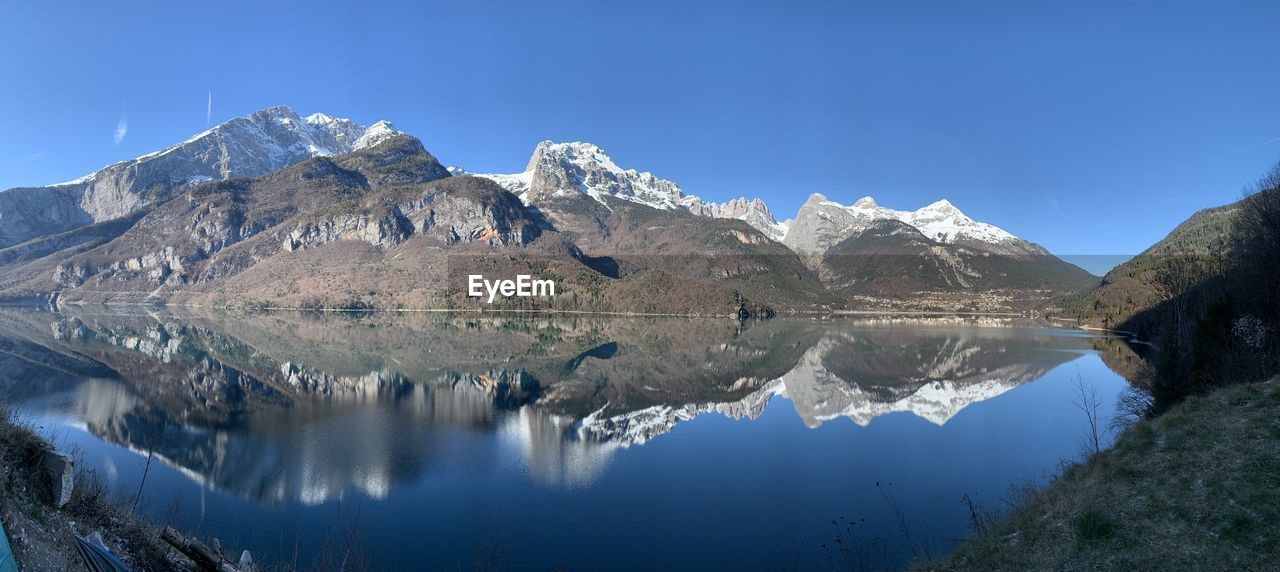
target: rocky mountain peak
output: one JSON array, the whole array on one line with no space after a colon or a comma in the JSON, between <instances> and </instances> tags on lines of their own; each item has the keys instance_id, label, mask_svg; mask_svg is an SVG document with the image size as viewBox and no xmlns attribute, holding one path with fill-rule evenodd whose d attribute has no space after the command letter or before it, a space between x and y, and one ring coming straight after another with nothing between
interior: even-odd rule
<instances>
[{"instance_id":1,"label":"rocky mountain peak","mask_svg":"<svg viewBox=\"0 0 1280 572\"><path fill-rule=\"evenodd\" d=\"M937 212L957 214L960 216L964 216L948 199L941 199L917 210L916 212Z\"/></svg>"},{"instance_id":2,"label":"rocky mountain peak","mask_svg":"<svg viewBox=\"0 0 1280 572\"><path fill-rule=\"evenodd\" d=\"M683 195L676 183L655 177L652 173L621 169L600 147L590 143L580 142L557 143L547 139L537 144L524 172L515 174L475 174L492 180L518 196L527 204L535 204L558 198L573 198L587 196L606 205L605 197L610 196L662 209L675 209Z\"/></svg>"},{"instance_id":3,"label":"rocky mountain peak","mask_svg":"<svg viewBox=\"0 0 1280 572\"><path fill-rule=\"evenodd\" d=\"M557 143L549 140L545 140L538 143L525 170L527 171L536 169L540 165L549 162L553 164L596 164L606 168L610 167L617 168L611 158L599 147L591 143L574 141L574 142Z\"/></svg>"},{"instance_id":4,"label":"rocky mountain peak","mask_svg":"<svg viewBox=\"0 0 1280 572\"><path fill-rule=\"evenodd\" d=\"M0 194L0 218L6 221L7 228L0 231L0 249L41 236L62 232L90 224L124 217L148 207L175 187L212 180L262 175L312 157L342 154L372 146L398 133L388 122L380 122L368 127L320 113L303 118L290 108L284 105L271 107L227 121L168 148L114 164L73 181L43 188L19 189Z\"/></svg>"},{"instance_id":5,"label":"rocky mountain peak","mask_svg":"<svg viewBox=\"0 0 1280 572\"><path fill-rule=\"evenodd\" d=\"M363 134L357 139L353 145L353 150L357 150L372 147L394 136L403 134L394 128L393 124L385 120L379 120L365 129Z\"/></svg>"},{"instance_id":6,"label":"rocky mountain peak","mask_svg":"<svg viewBox=\"0 0 1280 572\"><path fill-rule=\"evenodd\" d=\"M205 178L222 179L237 176L257 176L311 157L342 154L374 145L399 132L388 121L380 121L367 128L344 118L335 118L323 113L316 113L303 118L286 105L271 107L227 121L168 148L109 166L71 183L92 183L121 170L165 170L171 179Z\"/></svg>"},{"instance_id":7,"label":"rocky mountain peak","mask_svg":"<svg viewBox=\"0 0 1280 572\"><path fill-rule=\"evenodd\" d=\"M303 118L309 123L314 125L327 124L337 120L333 117L321 112L318 112Z\"/></svg>"},{"instance_id":8,"label":"rocky mountain peak","mask_svg":"<svg viewBox=\"0 0 1280 572\"><path fill-rule=\"evenodd\" d=\"M786 233L786 224L779 223L762 200L742 197L725 203L706 202L697 196L685 194L675 182L660 178L650 173L619 167L600 146L585 142L558 143L547 140L537 144L524 172L515 174L481 174L475 175L492 180L518 196L527 204L537 204L557 199L571 199L586 196L608 206L607 197L624 200L663 210L683 209L697 215L719 218L733 218L745 221L779 242Z\"/></svg>"}]
</instances>

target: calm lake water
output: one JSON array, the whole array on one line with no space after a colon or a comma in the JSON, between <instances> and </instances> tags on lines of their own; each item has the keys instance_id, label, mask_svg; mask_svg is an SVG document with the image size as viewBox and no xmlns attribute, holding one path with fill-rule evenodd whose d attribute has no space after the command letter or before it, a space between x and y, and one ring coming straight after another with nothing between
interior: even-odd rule
<instances>
[{"instance_id":1,"label":"calm lake water","mask_svg":"<svg viewBox=\"0 0 1280 572\"><path fill-rule=\"evenodd\" d=\"M413 570L534 569L604 570L829 568L835 519L850 519L859 547L873 562L901 566L915 553L945 554L969 530L965 496L997 508L1016 485L1047 480L1064 459L1079 458L1087 419L1072 403L1077 378L1098 391L1108 416L1126 382L1116 371L1130 358L1120 342L1070 330L1002 324L770 320L741 326L728 320L523 319L452 315L205 315L66 313L0 310L0 390L7 401L62 446L74 447L113 495L130 500L142 485L141 506L157 520L253 552L257 559L324 566L347 556L373 569Z\"/></svg>"}]
</instances>

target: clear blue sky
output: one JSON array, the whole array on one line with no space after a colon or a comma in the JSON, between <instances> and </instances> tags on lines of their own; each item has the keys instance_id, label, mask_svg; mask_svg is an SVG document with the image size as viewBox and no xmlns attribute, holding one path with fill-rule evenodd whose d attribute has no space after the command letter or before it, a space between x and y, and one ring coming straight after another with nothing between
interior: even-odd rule
<instances>
[{"instance_id":1,"label":"clear blue sky","mask_svg":"<svg viewBox=\"0 0 1280 572\"><path fill-rule=\"evenodd\" d=\"M444 162L478 172L519 172L538 140L587 140L601 145L621 164L675 180L689 192L718 201L741 195L763 197L780 218L789 218L812 191L849 203L868 193L892 208L915 208L945 196L966 212L1064 254L1123 254L1141 251L1199 208L1230 202L1280 156L1280 2L910 2L613 2L568 0L556 2L303 2L263 8L250 3L10 2L0 8L0 188L58 182L172 144L206 128L207 97L211 91L213 123L279 103L367 122L385 118L419 138ZM114 137L124 115L128 129L117 145Z\"/></svg>"}]
</instances>

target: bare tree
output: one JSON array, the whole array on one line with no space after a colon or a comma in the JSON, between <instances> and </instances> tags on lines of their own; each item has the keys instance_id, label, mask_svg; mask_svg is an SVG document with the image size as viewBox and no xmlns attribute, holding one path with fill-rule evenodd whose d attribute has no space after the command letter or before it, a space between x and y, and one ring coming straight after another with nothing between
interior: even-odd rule
<instances>
[{"instance_id":1,"label":"bare tree","mask_svg":"<svg viewBox=\"0 0 1280 572\"><path fill-rule=\"evenodd\" d=\"M1280 163L1251 188L1246 190L1245 196L1235 217L1232 248L1236 257L1237 270L1253 288L1249 289L1259 305L1267 310L1263 314L1263 320L1280 320L1280 315L1277 311L1277 299L1280 295L1280 288L1274 278L1274 273L1280 265Z\"/></svg>"},{"instance_id":2,"label":"bare tree","mask_svg":"<svg viewBox=\"0 0 1280 572\"><path fill-rule=\"evenodd\" d=\"M1102 401L1095 387L1087 383L1078 371L1075 382L1075 394L1071 402L1084 413L1088 422L1088 431L1083 446L1083 452L1086 457L1095 455L1101 451L1103 441L1109 429L1104 426L1101 420Z\"/></svg>"},{"instance_id":3,"label":"bare tree","mask_svg":"<svg viewBox=\"0 0 1280 572\"><path fill-rule=\"evenodd\" d=\"M148 452L145 465L139 484L138 489L132 501L130 508L130 514L133 514L143 493L145 484L154 455L154 448L148 446Z\"/></svg>"}]
</instances>

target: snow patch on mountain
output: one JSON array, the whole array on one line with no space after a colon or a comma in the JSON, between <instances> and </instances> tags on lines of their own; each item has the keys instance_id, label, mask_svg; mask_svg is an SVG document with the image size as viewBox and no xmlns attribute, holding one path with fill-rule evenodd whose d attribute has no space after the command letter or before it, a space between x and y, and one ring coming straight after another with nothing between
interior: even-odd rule
<instances>
[{"instance_id":1,"label":"snow patch on mountain","mask_svg":"<svg viewBox=\"0 0 1280 572\"><path fill-rule=\"evenodd\" d=\"M961 239L967 239L996 244L1017 238L1012 234L991 224L976 221L965 215L947 200L943 199L912 212L895 211L903 218L897 219L914 226L927 236L941 243L953 243Z\"/></svg>"},{"instance_id":2,"label":"snow patch on mountain","mask_svg":"<svg viewBox=\"0 0 1280 572\"><path fill-rule=\"evenodd\" d=\"M89 182L93 180L97 172L94 172L72 180L59 183L55 183L47 186L51 187L70 186Z\"/></svg>"},{"instance_id":3,"label":"snow patch on mountain","mask_svg":"<svg viewBox=\"0 0 1280 572\"><path fill-rule=\"evenodd\" d=\"M867 225L857 224L863 221L896 220L915 227L928 237L942 243L953 243L961 239L969 239L995 243L1017 238L1014 235L993 225L976 221L967 216L946 199L937 201L914 211L897 210L879 206L871 196L865 196L848 207L829 200L819 194L814 194L823 206L842 210L851 214L856 223L849 226L861 230Z\"/></svg>"},{"instance_id":4,"label":"snow patch on mountain","mask_svg":"<svg viewBox=\"0 0 1280 572\"><path fill-rule=\"evenodd\" d=\"M514 194L527 204L530 202L526 198L532 179L533 172L529 171L509 175L499 174L470 174L458 167L458 170L462 173L485 178L492 180L500 186Z\"/></svg>"}]
</instances>

